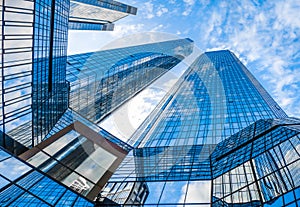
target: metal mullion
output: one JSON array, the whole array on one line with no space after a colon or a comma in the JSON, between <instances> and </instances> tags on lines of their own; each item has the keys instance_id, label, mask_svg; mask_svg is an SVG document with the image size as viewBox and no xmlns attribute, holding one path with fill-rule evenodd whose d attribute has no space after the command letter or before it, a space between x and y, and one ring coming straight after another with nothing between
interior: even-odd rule
<instances>
[{"instance_id":1,"label":"metal mullion","mask_svg":"<svg viewBox=\"0 0 300 207\"><path fill-rule=\"evenodd\" d=\"M9 100L4 102L4 106L8 106L13 104L27 99L31 97L31 94L26 94L28 95L23 96L13 99ZM11 102L13 103L8 103Z\"/></svg>"},{"instance_id":2,"label":"metal mullion","mask_svg":"<svg viewBox=\"0 0 300 207\"><path fill-rule=\"evenodd\" d=\"M27 74L22 74L22 76L10 77L12 78L5 79L5 81L8 81L21 78L24 78L31 75L31 73L28 74L26 71Z\"/></svg>"},{"instance_id":3,"label":"metal mullion","mask_svg":"<svg viewBox=\"0 0 300 207\"><path fill-rule=\"evenodd\" d=\"M32 50L32 47L24 47L24 48L10 49L12 48L6 49L2 49L4 50L3 53L6 54L12 54L21 53L32 52L33 48ZM10 50L18 50L16 51L8 51ZM26 50L27 49L29 50Z\"/></svg>"},{"instance_id":4,"label":"metal mullion","mask_svg":"<svg viewBox=\"0 0 300 207\"><path fill-rule=\"evenodd\" d=\"M4 22L5 26L8 27L33 27L33 23L31 22L15 22L12 21L8 22ZM27 23L25 24L7 24L9 23Z\"/></svg>"},{"instance_id":5,"label":"metal mullion","mask_svg":"<svg viewBox=\"0 0 300 207\"><path fill-rule=\"evenodd\" d=\"M14 33L10 34L4 34L4 36L31 36L31 37L34 35L27 33L23 33L21 34L17 33Z\"/></svg>"},{"instance_id":6,"label":"metal mullion","mask_svg":"<svg viewBox=\"0 0 300 207\"><path fill-rule=\"evenodd\" d=\"M29 112L22 114L10 120L5 121L4 124L7 123L8 123L17 119L30 113L32 112L30 110ZM11 117L6 118L8 119Z\"/></svg>"},{"instance_id":7,"label":"metal mullion","mask_svg":"<svg viewBox=\"0 0 300 207\"><path fill-rule=\"evenodd\" d=\"M31 17L33 13L30 12L26 13L28 12L14 11L7 9L7 8L6 6L4 11L8 13L12 13L19 14L31 15Z\"/></svg>"},{"instance_id":8,"label":"metal mullion","mask_svg":"<svg viewBox=\"0 0 300 207\"><path fill-rule=\"evenodd\" d=\"M25 72L20 72L11 74L7 74L5 77L5 78L11 76L22 74L27 73L31 73L31 71L23 71ZM24 75L24 77L26 76L28 75ZM7 79L5 80L9 80L11 79ZM23 76L18 76L21 77ZM10 78L13 79L15 78Z\"/></svg>"},{"instance_id":9,"label":"metal mullion","mask_svg":"<svg viewBox=\"0 0 300 207\"><path fill-rule=\"evenodd\" d=\"M4 23L28 23L33 24L33 22L31 21L27 21L13 20L4 20ZM3 25L6 26L6 24Z\"/></svg>"},{"instance_id":10,"label":"metal mullion","mask_svg":"<svg viewBox=\"0 0 300 207\"><path fill-rule=\"evenodd\" d=\"M250 200L252 201L252 197L250 187L251 183L250 185L248 179L247 174L248 174L246 169L247 169L245 166L245 162L243 165L244 174L247 185L246 183L246 187L248 190Z\"/></svg>"},{"instance_id":11,"label":"metal mullion","mask_svg":"<svg viewBox=\"0 0 300 207\"><path fill-rule=\"evenodd\" d=\"M4 37L3 41L4 40L31 40L33 39L29 37L19 38L9 38L5 37L8 35L3 35ZM26 36L27 36L27 35L26 34ZM9 47L8 46L8 48L9 48ZM6 49L6 48L5 47L5 49Z\"/></svg>"},{"instance_id":12,"label":"metal mullion","mask_svg":"<svg viewBox=\"0 0 300 207\"><path fill-rule=\"evenodd\" d=\"M8 6L7 5L3 7L8 8L12 8L17 9L28 10L33 11L33 9L26 8L22 7Z\"/></svg>"},{"instance_id":13,"label":"metal mullion","mask_svg":"<svg viewBox=\"0 0 300 207\"><path fill-rule=\"evenodd\" d=\"M7 68L11 68L12 67L25 65L32 64L32 62L29 62L25 63L27 62L23 63L11 65L8 65L1 67L5 69ZM25 59L24 59L16 61L5 61L7 62L1 61L6 64L9 63L19 62L23 61L32 60L28 58L27 58ZM8 48L11 49L19 49L17 48ZM7 49L2 48L5 50Z\"/></svg>"},{"instance_id":14,"label":"metal mullion","mask_svg":"<svg viewBox=\"0 0 300 207\"><path fill-rule=\"evenodd\" d=\"M4 6L4 11L14 13L29 14L34 14L32 13L33 11L33 10L28 8L20 7L8 6ZM11 9L13 10L10 10Z\"/></svg>"},{"instance_id":15,"label":"metal mullion","mask_svg":"<svg viewBox=\"0 0 300 207\"><path fill-rule=\"evenodd\" d=\"M17 108L16 110L11 111L7 113L6 113L4 117L10 117L11 115L9 114L16 114L14 112L20 111L18 112L21 113L29 109L25 109L31 106L29 105L27 105L22 107L21 108ZM21 110L24 109L26 110Z\"/></svg>"},{"instance_id":16,"label":"metal mullion","mask_svg":"<svg viewBox=\"0 0 300 207\"><path fill-rule=\"evenodd\" d=\"M2 14L1 16L2 20L1 29L1 63L1 77L4 77L4 53L3 55L4 47L4 42L3 38L5 22L4 17L5 17L5 13L2 9ZM3 147L6 147L6 128L5 121L6 121L4 116L5 112L4 104L2 104L4 101L4 92L2 92L1 95L2 101L1 105L2 111L1 109L2 113L1 116L3 117L2 121L3 125L3 137L2 141ZM4 87L4 82L5 81L1 80L1 84L2 90ZM3 5L2 4L1 9L5 4L5 0L2 1Z\"/></svg>"},{"instance_id":17,"label":"metal mullion","mask_svg":"<svg viewBox=\"0 0 300 207\"><path fill-rule=\"evenodd\" d=\"M9 87L5 87L5 85L3 89L1 89L5 92L3 93L8 93L13 92L18 90L23 89L32 85L31 84L30 82L26 82L28 83L18 84L20 85L16 85ZM16 89L14 90L9 90L11 89ZM21 87L24 86L26 87Z\"/></svg>"}]
</instances>

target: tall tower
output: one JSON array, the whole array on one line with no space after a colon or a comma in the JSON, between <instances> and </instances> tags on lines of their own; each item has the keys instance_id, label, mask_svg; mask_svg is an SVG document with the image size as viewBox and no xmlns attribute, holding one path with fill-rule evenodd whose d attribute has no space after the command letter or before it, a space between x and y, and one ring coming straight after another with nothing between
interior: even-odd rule
<instances>
[{"instance_id":1,"label":"tall tower","mask_svg":"<svg viewBox=\"0 0 300 207\"><path fill-rule=\"evenodd\" d=\"M152 127L145 130L138 130L143 133L141 143L135 143L139 147L172 146L210 144L216 144L254 122L261 119L274 118L282 118L287 117L285 113L264 89L242 63L238 60L234 54L229 51L219 51L215 52L206 52L198 58L195 61L171 90L170 95L165 97L161 103L164 109L158 116L151 115L150 117L155 117L154 120L145 120L144 126L151 122ZM132 142L137 140L138 133L132 137Z\"/></svg>"},{"instance_id":2,"label":"tall tower","mask_svg":"<svg viewBox=\"0 0 300 207\"><path fill-rule=\"evenodd\" d=\"M111 31L115 28L113 23L124 17L128 16L129 14L136 15L137 11L137 8L128 5L112 0L71 0L70 3L69 28L69 29L74 30L90 30Z\"/></svg>"},{"instance_id":3,"label":"tall tower","mask_svg":"<svg viewBox=\"0 0 300 207\"><path fill-rule=\"evenodd\" d=\"M120 198L120 192L125 190L127 185L131 186L135 183L142 183L148 187L148 195L144 205L205 206L273 206L283 206L299 202L299 167L300 159L299 152L300 142L298 134L300 133L300 119L290 119L232 52L228 51L206 52L195 60L167 95L145 121L128 142L135 148L127 156L101 193L101 197L106 197L121 204L125 200Z\"/></svg>"},{"instance_id":4,"label":"tall tower","mask_svg":"<svg viewBox=\"0 0 300 207\"><path fill-rule=\"evenodd\" d=\"M110 23L115 21L130 14L136 14L136 8L111 0L80 0L76 1L64 0L41 0L37 1L25 0L5 0L0 2L1 10L1 89L0 112L0 145L17 154L40 143L68 108L68 91L69 87L66 78L67 52L68 29L95 29L100 30L113 29Z\"/></svg>"},{"instance_id":5,"label":"tall tower","mask_svg":"<svg viewBox=\"0 0 300 207\"><path fill-rule=\"evenodd\" d=\"M98 123L110 113L118 107L141 91L162 75L174 67L186 57L192 53L193 49L193 41L189 39L174 40L121 48L106 50L90 53L74 55L68 57L67 65L67 79L70 84L70 108L72 109L91 121Z\"/></svg>"},{"instance_id":6,"label":"tall tower","mask_svg":"<svg viewBox=\"0 0 300 207\"><path fill-rule=\"evenodd\" d=\"M193 51L193 42L189 39L182 39L163 42L102 51L94 53L81 54L68 57L67 79L70 84L70 101L69 108L49 133L44 141L21 155L20 157L39 169L56 180L68 186L72 189L92 200L96 197L105 184L132 147L114 137L96 125L103 117L114 110L126 101L176 65ZM143 189L143 196L147 191L147 186L138 184L131 187L135 189ZM128 202L137 203L134 193L130 193L131 197Z\"/></svg>"}]
</instances>

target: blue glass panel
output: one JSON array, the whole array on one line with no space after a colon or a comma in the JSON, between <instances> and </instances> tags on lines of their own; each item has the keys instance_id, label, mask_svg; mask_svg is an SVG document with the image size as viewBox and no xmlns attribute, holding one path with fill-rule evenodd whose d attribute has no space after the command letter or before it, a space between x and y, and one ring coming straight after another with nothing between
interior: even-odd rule
<instances>
[{"instance_id":1,"label":"blue glass panel","mask_svg":"<svg viewBox=\"0 0 300 207\"><path fill-rule=\"evenodd\" d=\"M10 205L12 206L16 206L20 207L31 206L44 207L51 206L49 205L43 201L37 198L31 194L27 193L25 193L23 194Z\"/></svg>"},{"instance_id":2,"label":"blue glass panel","mask_svg":"<svg viewBox=\"0 0 300 207\"><path fill-rule=\"evenodd\" d=\"M30 192L53 205L62 195L66 190L66 188L62 186L50 179L46 177L43 178L43 179L38 182L33 186L29 189Z\"/></svg>"},{"instance_id":3,"label":"blue glass panel","mask_svg":"<svg viewBox=\"0 0 300 207\"><path fill-rule=\"evenodd\" d=\"M9 204L15 200L15 199L20 197L24 192L23 190L18 187L14 185L10 186L1 192L0 193L0 206L9 206Z\"/></svg>"},{"instance_id":4,"label":"blue glass panel","mask_svg":"<svg viewBox=\"0 0 300 207\"><path fill-rule=\"evenodd\" d=\"M68 190L64 193L64 195L63 196L55 206L59 206L64 207L72 206L76 199L77 199L78 195L77 195L74 193Z\"/></svg>"}]
</instances>

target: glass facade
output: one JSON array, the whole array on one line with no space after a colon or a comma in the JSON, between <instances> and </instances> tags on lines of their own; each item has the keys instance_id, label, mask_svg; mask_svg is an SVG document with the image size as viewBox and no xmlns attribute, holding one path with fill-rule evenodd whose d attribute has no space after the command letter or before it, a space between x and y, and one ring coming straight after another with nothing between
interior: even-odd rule
<instances>
[{"instance_id":1,"label":"glass facade","mask_svg":"<svg viewBox=\"0 0 300 207\"><path fill-rule=\"evenodd\" d=\"M13 152L17 152L21 149L16 147L21 145L13 137L9 135L10 131L23 124L27 120L32 118L32 110L31 106L32 100L32 72L33 38L32 40L33 32L35 2L31 1L17 0L13 1L7 0L0 1L1 17L1 75L0 79L1 83L0 108L0 129L3 133L1 136L1 145Z\"/></svg>"},{"instance_id":2,"label":"glass facade","mask_svg":"<svg viewBox=\"0 0 300 207\"><path fill-rule=\"evenodd\" d=\"M0 0L1 20L0 147L0 206L177 206L181 207L206 206L246 207L251 206L300 206L300 119L289 118L233 53L229 51L206 52L197 58L129 140L125 143L98 126L100 121L180 62L193 51L193 41L188 38L70 56L66 56L68 29L93 30L113 30L114 22L130 14L136 14L136 8L111 0Z\"/></svg>"},{"instance_id":3,"label":"glass facade","mask_svg":"<svg viewBox=\"0 0 300 207\"><path fill-rule=\"evenodd\" d=\"M113 30L113 25L112 23L131 14L135 15L137 12L137 8L111 0L71 0L70 2L71 4L69 20L69 29L74 30L82 29L85 30Z\"/></svg>"},{"instance_id":4,"label":"glass facade","mask_svg":"<svg viewBox=\"0 0 300 207\"><path fill-rule=\"evenodd\" d=\"M19 151L19 148L6 145L14 140L17 146L22 145L26 147L31 147L40 142L43 136L47 134L68 106L68 86L66 82L66 59L68 27L69 1L65 0L47 1L33 1L18 0L14 1L2 1L2 13L5 18L2 22L2 30L5 32L2 35L2 40L5 46L2 50L3 54L8 54L3 56L1 68L2 73L1 80L1 105L1 129L4 133L1 145L13 152Z\"/></svg>"},{"instance_id":5,"label":"glass facade","mask_svg":"<svg viewBox=\"0 0 300 207\"><path fill-rule=\"evenodd\" d=\"M213 192L212 201L214 206L225 205L229 206L240 203L250 206L291 206L299 204L300 200L299 187L300 187L299 170L300 158L299 154L300 140L299 132L300 128L300 119L283 119L281 120L261 120L237 133L218 146L211 157L213 165L212 169L213 183ZM234 145L228 143L233 143L234 139Z\"/></svg>"},{"instance_id":6,"label":"glass facade","mask_svg":"<svg viewBox=\"0 0 300 207\"><path fill-rule=\"evenodd\" d=\"M44 172L51 177L67 186L91 200L95 200L94 199L127 154L128 152L94 130L80 121L73 121L73 123L59 131L42 143L20 155L22 159Z\"/></svg>"},{"instance_id":7,"label":"glass facade","mask_svg":"<svg viewBox=\"0 0 300 207\"><path fill-rule=\"evenodd\" d=\"M210 144L217 144L226 138L260 119L275 118L283 118L287 116L283 111L235 56L230 51L207 52L199 57L185 73L176 85L171 91L171 95L165 97L156 110L159 116L151 115L144 123L143 130L138 130L136 134L132 137L131 143L139 147L172 146Z\"/></svg>"},{"instance_id":8,"label":"glass facade","mask_svg":"<svg viewBox=\"0 0 300 207\"><path fill-rule=\"evenodd\" d=\"M68 56L67 79L70 83L70 108L77 112L89 120L97 123L114 110L154 81L179 63L185 57L193 52L193 43L189 38L142 45L101 51L97 52Z\"/></svg>"},{"instance_id":9,"label":"glass facade","mask_svg":"<svg viewBox=\"0 0 300 207\"><path fill-rule=\"evenodd\" d=\"M109 21L115 21L121 18L120 13L124 16L136 13L136 8L115 1L107 0L79 0L75 1L65 0L41 0L37 1L29 0L4 0L0 2L1 20L1 68L0 123L0 128L1 134L0 141L0 145L14 153L19 154L36 145L41 142L68 108L68 96L69 84L66 80L67 48L68 29L76 28L82 30L92 29L105 30L113 30L113 24ZM79 23L75 23L70 20L69 16L76 17L76 12L84 15L87 21ZM98 8L97 12L104 12L101 14L92 14L90 10L79 9L84 7L89 8ZM101 24L97 24L88 18L103 22ZM76 9L73 4L77 5Z\"/></svg>"},{"instance_id":10,"label":"glass facade","mask_svg":"<svg viewBox=\"0 0 300 207\"><path fill-rule=\"evenodd\" d=\"M90 29L105 30L113 30L113 22L130 14L136 14L136 8L114 1L107 0L100 1L71 1L71 9L69 0L2 0L0 4L1 18L1 52L0 137L0 206L95 206L92 201L117 167L131 147L114 137L104 130L98 128L79 116L68 110L69 84L66 79L68 29L74 28L84 30ZM72 117L72 122L65 127L62 120L67 117ZM22 156L31 160L26 163L10 153ZM97 8L96 12L101 12L101 15L93 13L89 8ZM79 24L72 21L77 18L81 20ZM84 122L74 121L74 116ZM74 10L76 2L80 5ZM75 12L84 16L77 17ZM46 142L42 142L45 138L49 138ZM106 199L110 203L115 203ZM87 122L90 127L86 126Z\"/></svg>"},{"instance_id":11,"label":"glass facade","mask_svg":"<svg viewBox=\"0 0 300 207\"><path fill-rule=\"evenodd\" d=\"M60 184L50 178L42 172L28 164L15 157L9 153L0 146L0 205L3 206L77 206L84 207L82 206L91 207L95 205L92 202L87 200L79 195L75 192Z\"/></svg>"},{"instance_id":12,"label":"glass facade","mask_svg":"<svg viewBox=\"0 0 300 207\"><path fill-rule=\"evenodd\" d=\"M91 30L108 31L113 31L114 29L114 24L109 23L103 24L90 23L82 22L71 22L70 20L69 25L69 29L74 30Z\"/></svg>"},{"instance_id":13,"label":"glass facade","mask_svg":"<svg viewBox=\"0 0 300 207\"><path fill-rule=\"evenodd\" d=\"M161 102L131 138L129 143L134 146L100 194L126 207L126 202L120 198L125 186L137 183L142 183L147 186L148 197L141 204L146 206L297 206L300 202L299 152L300 140L300 119L289 118L262 87L239 60L229 51L206 52L198 58L175 85L169 94Z\"/></svg>"},{"instance_id":14,"label":"glass facade","mask_svg":"<svg viewBox=\"0 0 300 207\"><path fill-rule=\"evenodd\" d=\"M67 40L68 36L68 24L69 2L65 0L44 1L42 0L35 3L34 42L33 41L34 51L33 67L32 88L33 132L33 138L30 148L41 142L62 115L68 106L68 85L66 81Z\"/></svg>"}]
</instances>

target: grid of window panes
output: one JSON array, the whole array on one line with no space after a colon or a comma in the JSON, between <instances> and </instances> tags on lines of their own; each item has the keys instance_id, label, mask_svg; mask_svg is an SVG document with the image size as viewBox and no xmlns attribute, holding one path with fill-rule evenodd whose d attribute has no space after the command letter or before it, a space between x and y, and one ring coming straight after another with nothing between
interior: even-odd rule
<instances>
[{"instance_id":1,"label":"grid of window panes","mask_svg":"<svg viewBox=\"0 0 300 207\"><path fill-rule=\"evenodd\" d=\"M258 120L261 119L286 117L285 113L278 107L275 109L271 107L271 100L266 102L261 91L263 90L261 86L253 83L253 77L249 77L249 72L245 73L246 68L242 67L241 64L230 51L218 51L216 52L208 52L200 56L193 64L183 76L171 94L166 96L163 101L165 101L164 108L159 117L154 120L148 121L152 127L149 128L140 135L140 133L136 133L141 138L133 137L134 140L142 140L140 147L171 146L207 144L216 144ZM278 105L273 100L272 105Z\"/></svg>"},{"instance_id":2,"label":"grid of window panes","mask_svg":"<svg viewBox=\"0 0 300 207\"><path fill-rule=\"evenodd\" d=\"M44 172L48 175L73 189L79 193L93 200L94 196L92 191L100 191L101 187L100 180L112 169L111 167L117 158L116 153L112 148L109 150L102 147L73 130L71 130L44 148L37 148L35 154L26 161Z\"/></svg>"},{"instance_id":3,"label":"grid of window panes","mask_svg":"<svg viewBox=\"0 0 300 207\"><path fill-rule=\"evenodd\" d=\"M84 117L95 122L99 121L127 100L132 97L159 77L181 61L185 57L191 53L193 48L193 42L187 39L176 40L130 47L101 51L93 53L80 54L68 57L67 78L70 83L70 107ZM177 49L182 48L182 50Z\"/></svg>"},{"instance_id":4,"label":"grid of window panes","mask_svg":"<svg viewBox=\"0 0 300 207\"><path fill-rule=\"evenodd\" d=\"M66 187L60 184L48 177L43 173L8 153L4 149L0 147L0 205L3 206L81 206L94 206L93 203L78 195Z\"/></svg>"},{"instance_id":5,"label":"grid of window panes","mask_svg":"<svg viewBox=\"0 0 300 207\"><path fill-rule=\"evenodd\" d=\"M30 120L32 115L31 105L32 59L32 48L33 42L32 38L33 32L34 8L34 1L26 0L4 0L0 2L1 16L1 53L0 98L0 130L4 133L2 137L0 145L9 149L13 152L15 151L14 147L19 145L18 143L14 144L16 137L7 136L10 131L24 123L24 120Z\"/></svg>"},{"instance_id":6,"label":"grid of window panes","mask_svg":"<svg viewBox=\"0 0 300 207\"><path fill-rule=\"evenodd\" d=\"M71 5L70 11L69 20L75 23L79 23L83 22L90 23L97 23L101 24L106 23L112 23L124 17L128 16L128 13L124 12L121 12L117 10L108 9L105 7L93 6L95 5L89 4L79 3L75 1L71 1L70 7ZM98 2L94 0L93 2Z\"/></svg>"},{"instance_id":7,"label":"grid of window panes","mask_svg":"<svg viewBox=\"0 0 300 207\"><path fill-rule=\"evenodd\" d=\"M198 180L207 180L211 179L211 163L209 155L212 153L215 147L214 145L197 145L193 146L160 147L134 149L129 153L110 180L110 182L130 181L141 180L152 182L169 180L167 181Z\"/></svg>"},{"instance_id":8,"label":"grid of window panes","mask_svg":"<svg viewBox=\"0 0 300 207\"><path fill-rule=\"evenodd\" d=\"M209 148L208 145L202 146L207 148L201 150L201 146L193 146L169 147L143 148L137 149L129 154L103 190L104 195L121 204L122 199L118 200L122 195L124 186L132 182L143 182L149 187L149 195L145 203L151 205L196 205L204 206L210 202L214 206L284 206L299 204L300 198L300 173L299 169L300 163L300 124L298 119L285 119L283 120L273 120L259 121L220 143L217 147ZM173 189L179 189L174 192L165 200L161 200ZM190 192L187 187L188 183L192 184L194 191ZM237 140L237 145L232 144L233 140ZM164 185L171 187L165 189ZM187 152L185 157L183 152ZM185 203L182 198L186 198ZM206 198L205 202L202 198Z\"/></svg>"},{"instance_id":9,"label":"grid of window panes","mask_svg":"<svg viewBox=\"0 0 300 207\"><path fill-rule=\"evenodd\" d=\"M33 141L30 146L38 144L51 129L63 113L68 108L68 85L66 82L66 60L68 28L68 23L69 1L65 0L60 0L46 1L42 0L36 2L35 9L34 36L34 51L33 74L33 78L32 82L33 88L32 102L33 116Z\"/></svg>"},{"instance_id":10,"label":"grid of window panes","mask_svg":"<svg viewBox=\"0 0 300 207\"><path fill-rule=\"evenodd\" d=\"M126 143L116 137L97 125L92 122L91 122L70 109L68 109L49 133L45 138L45 140L50 137L54 135L60 131L76 121L78 121L84 124L90 128L92 130L99 134L106 139L114 143L126 151L128 151L132 150L132 147Z\"/></svg>"},{"instance_id":11,"label":"grid of window panes","mask_svg":"<svg viewBox=\"0 0 300 207\"><path fill-rule=\"evenodd\" d=\"M137 8L112 0L73 0L70 2L78 2L88 4L95 6L100 6L98 7L106 8L112 10L128 13L132 14L136 14L137 10Z\"/></svg>"},{"instance_id":12,"label":"grid of window panes","mask_svg":"<svg viewBox=\"0 0 300 207\"><path fill-rule=\"evenodd\" d=\"M106 23L108 24L97 24L93 23L79 22L75 22L69 21L69 30L90 30L107 31L113 31L114 27L114 24Z\"/></svg>"},{"instance_id":13,"label":"grid of window panes","mask_svg":"<svg viewBox=\"0 0 300 207\"><path fill-rule=\"evenodd\" d=\"M148 186L146 182L140 181L141 182L136 182L116 183L109 183L101 192L101 197L104 198L108 198L118 204L133 205L133 204L138 205L144 204L147 199L149 194L149 190ZM103 203L106 204L105 200Z\"/></svg>"},{"instance_id":14,"label":"grid of window panes","mask_svg":"<svg viewBox=\"0 0 300 207\"><path fill-rule=\"evenodd\" d=\"M299 169L300 163L300 155L299 151L300 147L299 125L295 125L299 128L297 131L292 130L287 126L278 126L269 131L266 135L256 137L251 143L233 151L225 157L218 161L212 160L213 164L213 206L227 205L242 203L248 206L297 206L300 202L300 173Z\"/></svg>"}]
</instances>

